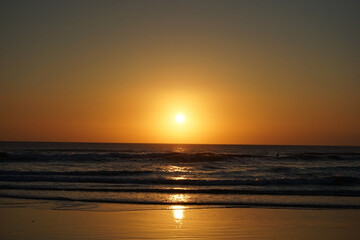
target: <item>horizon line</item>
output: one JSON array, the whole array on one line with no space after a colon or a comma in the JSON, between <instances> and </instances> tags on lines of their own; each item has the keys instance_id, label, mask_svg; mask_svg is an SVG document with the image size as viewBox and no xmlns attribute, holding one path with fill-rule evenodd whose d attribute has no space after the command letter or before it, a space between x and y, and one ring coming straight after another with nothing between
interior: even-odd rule
<instances>
[{"instance_id":1,"label":"horizon line","mask_svg":"<svg viewBox=\"0 0 360 240\"><path fill-rule=\"evenodd\" d=\"M8 142L10 143L14 142L23 143L69 143L90 144L132 144L137 145L135 144L142 145L146 144L151 145L151 144L156 145L217 145L240 146L312 146L317 147L315 146L322 147L360 147L360 145L338 145L332 144L334 145L314 144L257 144L251 143L247 144L241 143L242 144L236 143L161 143L153 142L155 143L150 143L142 142L144 143L130 142L111 142L79 141L43 141L11 140L0 140L0 143Z\"/></svg>"}]
</instances>

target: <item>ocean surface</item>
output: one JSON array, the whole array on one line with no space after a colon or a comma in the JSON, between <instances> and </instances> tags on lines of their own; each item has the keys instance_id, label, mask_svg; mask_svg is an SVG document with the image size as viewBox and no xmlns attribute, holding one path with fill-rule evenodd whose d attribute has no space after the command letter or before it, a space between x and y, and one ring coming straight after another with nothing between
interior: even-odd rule
<instances>
[{"instance_id":1,"label":"ocean surface","mask_svg":"<svg viewBox=\"0 0 360 240\"><path fill-rule=\"evenodd\" d=\"M245 145L188 145L166 144L120 144L98 143L58 143L0 142L0 198L8 198L52 200L100 203L121 203L183 205L206 205L252 207L301 208L360 208L360 147L306 146L267 146Z\"/></svg>"}]
</instances>

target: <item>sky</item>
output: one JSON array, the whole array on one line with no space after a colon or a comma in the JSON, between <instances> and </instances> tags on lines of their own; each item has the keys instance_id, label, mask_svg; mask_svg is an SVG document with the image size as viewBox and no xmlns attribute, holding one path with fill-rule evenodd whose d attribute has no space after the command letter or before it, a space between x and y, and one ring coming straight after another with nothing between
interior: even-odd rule
<instances>
[{"instance_id":1,"label":"sky","mask_svg":"<svg viewBox=\"0 0 360 240\"><path fill-rule=\"evenodd\" d=\"M0 1L0 141L47 141L153 143L248 144L329 145L360 145L360 1L307 1L253 0L243 1L181 0L147 1L80 1L36 1ZM184 115L185 121L181 123L176 122L175 116L180 113Z\"/></svg>"}]
</instances>

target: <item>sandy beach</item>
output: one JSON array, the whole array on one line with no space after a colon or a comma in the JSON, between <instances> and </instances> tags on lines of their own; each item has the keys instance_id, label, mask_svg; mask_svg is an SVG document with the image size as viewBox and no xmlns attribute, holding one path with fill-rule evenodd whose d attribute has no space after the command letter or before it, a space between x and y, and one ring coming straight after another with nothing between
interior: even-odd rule
<instances>
[{"instance_id":1,"label":"sandy beach","mask_svg":"<svg viewBox=\"0 0 360 240\"><path fill-rule=\"evenodd\" d=\"M172 206L117 204L97 204L50 202L30 200L2 199L0 211L1 220L0 229L1 240L42 239L356 239L360 232L360 210L327 210L285 209L219 207L210 207Z\"/></svg>"}]
</instances>

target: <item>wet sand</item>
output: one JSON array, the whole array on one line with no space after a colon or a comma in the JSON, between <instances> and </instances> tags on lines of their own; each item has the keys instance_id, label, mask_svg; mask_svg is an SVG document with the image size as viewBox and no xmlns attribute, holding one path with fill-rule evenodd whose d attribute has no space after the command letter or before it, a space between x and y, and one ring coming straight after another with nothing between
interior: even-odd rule
<instances>
[{"instance_id":1,"label":"wet sand","mask_svg":"<svg viewBox=\"0 0 360 240\"><path fill-rule=\"evenodd\" d=\"M222 208L212 207L192 208L177 206L138 205L116 204L105 204L59 203L48 202L2 199L0 206L0 239L4 240L13 239L116 239L247 239L357 239L360 234L360 210L334 210L278 209L254 208L238 208L234 207Z\"/></svg>"}]
</instances>

